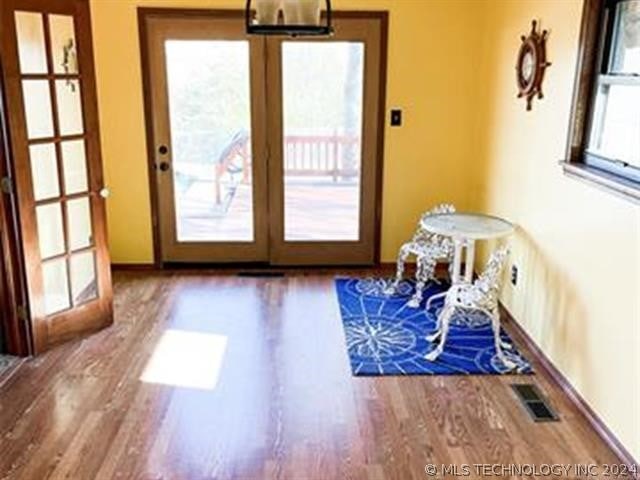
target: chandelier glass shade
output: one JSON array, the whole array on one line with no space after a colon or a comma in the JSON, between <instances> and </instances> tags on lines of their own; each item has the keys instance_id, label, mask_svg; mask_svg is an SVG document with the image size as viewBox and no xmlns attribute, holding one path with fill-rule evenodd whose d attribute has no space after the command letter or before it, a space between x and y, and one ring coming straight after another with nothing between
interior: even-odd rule
<instances>
[{"instance_id":1,"label":"chandelier glass shade","mask_svg":"<svg viewBox=\"0 0 640 480\"><path fill-rule=\"evenodd\" d=\"M306 36L329 36L333 33L331 0L247 0L245 13L247 34L257 35Z\"/></svg>"}]
</instances>

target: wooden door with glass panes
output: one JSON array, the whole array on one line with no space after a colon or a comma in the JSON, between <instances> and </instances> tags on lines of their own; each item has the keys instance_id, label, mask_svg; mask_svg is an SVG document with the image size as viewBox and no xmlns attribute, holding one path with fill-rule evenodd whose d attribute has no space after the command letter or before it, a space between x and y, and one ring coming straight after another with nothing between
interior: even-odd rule
<instances>
[{"instance_id":1,"label":"wooden door with glass panes","mask_svg":"<svg viewBox=\"0 0 640 480\"><path fill-rule=\"evenodd\" d=\"M186 11L173 9L139 9L148 119L148 144L153 146L150 161L156 235L156 259L158 263L227 262L266 262L279 265L370 265L376 262L379 237L383 137L386 14L339 12L334 16L335 34L329 38L284 38L247 35L242 11Z\"/></svg>"},{"instance_id":2,"label":"wooden door with glass panes","mask_svg":"<svg viewBox=\"0 0 640 480\"><path fill-rule=\"evenodd\" d=\"M29 301L28 310L34 352L38 353L55 344L101 328L112 323L112 292L105 222L105 199L108 195L102 177L89 5L88 0L2 0L1 14L2 42L1 46L7 115L13 158L13 193L17 199Z\"/></svg>"}]
</instances>

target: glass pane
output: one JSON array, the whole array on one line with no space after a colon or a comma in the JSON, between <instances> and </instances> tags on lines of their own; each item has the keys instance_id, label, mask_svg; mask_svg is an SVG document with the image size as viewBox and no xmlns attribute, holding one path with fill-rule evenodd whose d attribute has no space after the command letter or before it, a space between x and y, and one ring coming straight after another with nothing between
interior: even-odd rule
<instances>
[{"instance_id":1,"label":"glass pane","mask_svg":"<svg viewBox=\"0 0 640 480\"><path fill-rule=\"evenodd\" d=\"M44 36L43 19L40 13L17 11L15 14L16 28L19 56L20 68L21 74L42 74L47 73L47 65Z\"/></svg>"},{"instance_id":2,"label":"glass pane","mask_svg":"<svg viewBox=\"0 0 640 480\"><path fill-rule=\"evenodd\" d=\"M55 146L52 142L48 144L31 145L29 148L33 188L35 200L37 201L59 196L60 195Z\"/></svg>"},{"instance_id":3,"label":"glass pane","mask_svg":"<svg viewBox=\"0 0 640 480\"><path fill-rule=\"evenodd\" d=\"M49 83L47 80L24 80L22 83L28 138L32 139L53 137L53 123L51 101Z\"/></svg>"},{"instance_id":4,"label":"glass pane","mask_svg":"<svg viewBox=\"0 0 640 480\"><path fill-rule=\"evenodd\" d=\"M618 85L602 85L599 90L597 97L589 148L592 153L598 154L610 159L623 161L640 168L640 86Z\"/></svg>"},{"instance_id":5,"label":"glass pane","mask_svg":"<svg viewBox=\"0 0 640 480\"><path fill-rule=\"evenodd\" d=\"M41 205L36 207L36 212L40 252L42 259L65 253L63 222L61 204L59 203L50 203L52 204Z\"/></svg>"},{"instance_id":6,"label":"glass pane","mask_svg":"<svg viewBox=\"0 0 640 480\"><path fill-rule=\"evenodd\" d=\"M88 197L85 197L67 201L68 236L69 236L69 249L72 251L88 247L92 245L92 228L91 221L90 202Z\"/></svg>"},{"instance_id":7,"label":"glass pane","mask_svg":"<svg viewBox=\"0 0 640 480\"><path fill-rule=\"evenodd\" d=\"M83 124L80 85L78 80L55 80L60 133L62 136L79 134L83 133Z\"/></svg>"},{"instance_id":8,"label":"glass pane","mask_svg":"<svg viewBox=\"0 0 640 480\"><path fill-rule=\"evenodd\" d=\"M628 0L617 4L616 25L614 43L614 49L611 68L613 73L640 74L640 0Z\"/></svg>"},{"instance_id":9,"label":"glass pane","mask_svg":"<svg viewBox=\"0 0 640 480\"><path fill-rule=\"evenodd\" d=\"M94 252L90 251L72 256L70 260L70 269L72 297L74 305L85 303L90 300L97 298L97 282L95 270Z\"/></svg>"},{"instance_id":10,"label":"glass pane","mask_svg":"<svg viewBox=\"0 0 640 480\"><path fill-rule=\"evenodd\" d=\"M45 262L42 267L43 277L43 284L45 307L45 313L48 315L61 311L70 307L69 296L67 271L66 264L66 260L63 258L54 260L49 262Z\"/></svg>"},{"instance_id":11,"label":"glass pane","mask_svg":"<svg viewBox=\"0 0 640 480\"><path fill-rule=\"evenodd\" d=\"M88 188L85 147L83 140L61 142L62 157L63 163L65 191L67 195L78 193L86 192Z\"/></svg>"},{"instance_id":12,"label":"glass pane","mask_svg":"<svg viewBox=\"0 0 640 480\"><path fill-rule=\"evenodd\" d=\"M78 73L77 57L76 52L76 44L73 17L64 15L49 15L49 19L52 56L54 73L59 74L74 74Z\"/></svg>"},{"instance_id":13,"label":"glass pane","mask_svg":"<svg viewBox=\"0 0 640 480\"><path fill-rule=\"evenodd\" d=\"M201 241L220 242L228 241L249 242L254 240L251 165L251 146L250 133L251 125L250 102L249 45L247 41L167 41L166 46L166 57L169 92L173 174L175 197L177 239L181 242Z\"/></svg>"},{"instance_id":14,"label":"glass pane","mask_svg":"<svg viewBox=\"0 0 640 480\"><path fill-rule=\"evenodd\" d=\"M282 46L284 113L285 241L359 241L360 205L361 137L362 130L364 45L360 43L336 42L284 42Z\"/></svg>"}]
</instances>

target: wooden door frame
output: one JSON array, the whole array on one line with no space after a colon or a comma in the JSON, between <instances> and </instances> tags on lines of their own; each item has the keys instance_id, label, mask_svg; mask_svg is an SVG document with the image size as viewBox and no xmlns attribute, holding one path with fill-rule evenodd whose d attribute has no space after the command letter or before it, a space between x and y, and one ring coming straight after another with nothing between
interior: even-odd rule
<instances>
[{"instance_id":1,"label":"wooden door frame","mask_svg":"<svg viewBox=\"0 0 640 480\"><path fill-rule=\"evenodd\" d=\"M165 14L159 15L147 15L142 26L145 34L140 43L145 47L144 64L148 77L146 94L151 110L147 125L151 130L148 140L150 159L152 163L149 174L150 186L155 187L156 211L162 211L164 216L155 218L154 225L159 239L158 244L162 262L168 264L201 261L201 260L231 263L241 261L264 262L268 254L268 203L262 200L267 198L267 173L266 169L267 141L264 125L266 117L265 102L251 102L251 149L253 158L250 163L252 197L256 199L252 208L251 220L254 231L253 241L201 241L179 242L176 214L174 177L171 173L172 169L163 172L158 166L160 162L166 161L176 167L173 151L168 91L167 57L162 44L167 39L201 39L246 40L245 25L239 22L230 22L230 16ZM266 98L264 72L258 69L250 69L249 74L250 98ZM251 66L264 56L265 44L259 37L247 38ZM162 156L155 150L161 145L169 146L167 153ZM213 38L211 29L215 29L216 34Z\"/></svg>"},{"instance_id":2,"label":"wooden door frame","mask_svg":"<svg viewBox=\"0 0 640 480\"><path fill-rule=\"evenodd\" d=\"M30 323L26 321L28 317L28 311L22 250L16 197L14 193L0 192L0 327L3 331L7 349L7 353L17 356L27 356L33 353L33 347ZM10 179L11 187L15 189L10 142L7 129L3 78L0 74L0 178ZM2 59L0 59L0 71L2 71Z\"/></svg>"},{"instance_id":3,"label":"wooden door frame","mask_svg":"<svg viewBox=\"0 0 640 480\"><path fill-rule=\"evenodd\" d=\"M150 54L147 43L147 19L152 16L164 16L178 18L209 17L245 20L245 10L229 9L196 9L148 7L137 7L144 104L145 126L147 149L147 165L152 225L153 253L153 267L159 269L165 268L165 263L162 258L160 223L159 194L156 180L156 156L153 129L152 79L148 66ZM380 21L381 29L380 62L379 95L380 107L377 121L379 134L377 144L375 199L374 211L375 223L373 244L374 266L381 265L381 251L383 187L386 115L387 68L388 64L388 39L389 17L388 11L363 11L333 11L334 18L374 19Z\"/></svg>"},{"instance_id":4,"label":"wooden door frame","mask_svg":"<svg viewBox=\"0 0 640 480\"><path fill-rule=\"evenodd\" d=\"M363 87L361 136L362 141L360 177L359 227L360 237L357 241L332 240L312 241L286 241L285 236L285 210L286 196L284 164L285 152L281 141L270 142L269 158L274 160L269 166L269 184L280 186L269 191L271 212L275 213L271 218L271 252L270 259L273 265L304 266L374 266L380 263L380 212L382 197L381 184L383 151L384 145L378 142L384 138L385 101L384 94L386 90L381 83L383 74L386 79L386 58L383 52L386 48L386 15L357 12L340 12L335 16L336 32L330 41L359 42L365 45L363 64ZM271 87L283 93L268 98L269 129L276 139L284 138L285 127L282 46L283 42L323 42L323 39L311 38L289 39L278 36L268 47L267 77L274 82ZM340 32L340 21L350 25ZM376 72L380 77L374 78ZM372 166L365 162L373 162Z\"/></svg>"}]
</instances>

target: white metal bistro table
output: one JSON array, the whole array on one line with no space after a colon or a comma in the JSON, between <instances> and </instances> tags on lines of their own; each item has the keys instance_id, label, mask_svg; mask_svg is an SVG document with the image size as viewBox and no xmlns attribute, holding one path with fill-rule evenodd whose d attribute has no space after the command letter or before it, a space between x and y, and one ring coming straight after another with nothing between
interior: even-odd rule
<instances>
[{"instance_id":1,"label":"white metal bistro table","mask_svg":"<svg viewBox=\"0 0 640 480\"><path fill-rule=\"evenodd\" d=\"M506 220L496 217L482 214L468 213L448 213L425 216L421 222L421 227L427 231L436 234L452 238L454 245L453 269L451 276L452 285L472 282L475 257L475 243L479 240L489 240L504 237L512 234L515 229L514 225ZM433 300L446 296L446 292L430 297L427 302L427 309ZM464 273L463 270L463 252L464 256Z\"/></svg>"},{"instance_id":2,"label":"white metal bistro table","mask_svg":"<svg viewBox=\"0 0 640 480\"><path fill-rule=\"evenodd\" d=\"M469 213L450 213L448 214L438 214L426 216L421 220L421 226L429 232L444 236L451 237L454 243L454 251L452 284L464 282L470 283L473 277L473 268L475 257L475 241L480 240L486 240L508 236L514 232L514 225L503 219L488 215ZM464 274L462 270L463 250L466 250Z\"/></svg>"}]
</instances>

